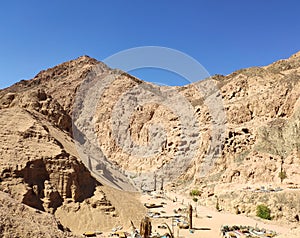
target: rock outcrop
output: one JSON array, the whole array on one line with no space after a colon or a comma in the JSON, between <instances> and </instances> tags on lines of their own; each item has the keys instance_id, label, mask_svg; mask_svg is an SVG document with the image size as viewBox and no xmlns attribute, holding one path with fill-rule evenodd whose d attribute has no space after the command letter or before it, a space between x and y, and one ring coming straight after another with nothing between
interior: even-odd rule
<instances>
[{"instance_id":1,"label":"rock outcrop","mask_svg":"<svg viewBox=\"0 0 300 238\"><path fill-rule=\"evenodd\" d=\"M15 199L21 200L23 203L41 210L53 213L64 201L70 199L74 202L81 201L92 196L96 187L99 183L95 179L91 177L90 173L80 161L74 156L65 151L62 143L52 135L49 130L50 126L44 124L27 111L23 109L10 109L1 109L1 123L5 129L0 131L3 150L0 152L2 157L0 178L2 190L7 191L13 195ZM11 123L6 123L9 118ZM68 135L61 132L66 136Z\"/></svg>"},{"instance_id":2,"label":"rock outcrop","mask_svg":"<svg viewBox=\"0 0 300 238\"><path fill-rule=\"evenodd\" d=\"M61 225L60 222L51 215L47 213L43 213L38 210L34 209L22 204L15 200L6 193L0 192L0 231L1 237L32 237L36 238L41 237L80 237L74 235L66 228Z\"/></svg>"}]
</instances>

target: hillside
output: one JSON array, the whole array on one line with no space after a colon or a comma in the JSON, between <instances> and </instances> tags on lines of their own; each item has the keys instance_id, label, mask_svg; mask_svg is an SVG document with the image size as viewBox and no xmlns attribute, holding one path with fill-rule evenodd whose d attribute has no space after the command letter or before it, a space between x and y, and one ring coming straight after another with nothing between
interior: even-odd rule
<instances>
[{"instance_id":1,"label":"hillside","mask_svg":"<svg viewBox=\"0 0 300 238\"><path fill-rule=\"evenodd\" d=\"M18 203L22 203L39 210L55 215L63 225L77 234L81 234L88 230L100 230L107 231L120 224L126 224L129 228L131 220L138 224L144 213L144 208L138 199L138 194L124 192L122 195L114 189L106 186L94 178L82 162L79 156L72 138L71 104L76 88L80 82L80 75L85 73L86 67L96 61L89 58L83 57L77 60L66 63L45 72L41 72L35 79L21 82L0 92L1 123L0 138L1 147L0 154L0 190L5 193ZM73 65L75 71L70 77L70 82L58 80L57 86L71 85L63 91L53 87L57 79L55 75L61 74L58 68ZM26 226L26 223L18 222L14 225L16 230L31 232L31 228ZM12 206L6 206L6 214L15 214L9 209L16 209ZM57 232L54 228L49 230L49 235L55 238ZM75 222L70 222L70 214L75 220L82 219L81 223ZM40 237L40 233L30 233L32 237ZM123 198L120 203L116 198L116 193ZM69 236L61 232L60 236ZM53 78L48 78L48 74L53 75ZM9 229L7 235L12 234ZM33 217L38 213L33 212Z\"/></svg>"},{"instance_id":2,"label":"hillside","mask_svg":"<svg viewBox=\"0 0 300 238\"><path fill-rule=\"evenodd\" d=\"M163 180L166 187L189 193L190 189L199 189L199 203L214 207L217 201L223 210L254 215L256 203L265 203L271 208L274 219L299 225L300 207L300 138L300 52L285 60L281 60L267 66L243 69L226 76L219 75L182 87L163 87L150 84L121 71L112 69L97 60L84 56L41 72L32 80L25 80L0 91L0 144L0 190L16 202L25 204L40 211L45 211L57 217L63 225L78 235L88 229L99 229L108 230L112 227L124 223L130 226L129 221L139 222L145 211L138 199L138 193L126 192L141 189L152 189L155 175L158 182ZM262 186L284 189L273 193L258 193L254 196L248 191ZM73 218L82 220L78 227L69 218L71 213ZM53 233L71 235L57 228ZM284 172L287 177L280 181L279 172ZM21 230L25 224L17 223ZM116 189L127 190L122 192Z\"/></svg>"}]
</instances>

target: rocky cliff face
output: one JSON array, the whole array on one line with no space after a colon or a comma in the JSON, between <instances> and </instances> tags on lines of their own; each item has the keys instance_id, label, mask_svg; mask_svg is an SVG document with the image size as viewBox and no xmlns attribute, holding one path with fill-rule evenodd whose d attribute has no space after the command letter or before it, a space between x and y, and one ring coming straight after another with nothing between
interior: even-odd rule
<instances>
[{"instance_id":1,"label":"rocky cliff face","mask_svg":"<svg viewBox=\"0 0 300 238\"><path fill-rule=\"evenodd\" d=\"M289 193L289 189L296 189L295 196L289 196L290 200L282 203L281 206L290 207L283 212L269 200L265 199L274 212L274 219L282 219L297 222L300 208L293 204L297 203L300 177L299 168L299 121L300 57L299 53L286 60L282 60L265 67L257 67L240 70L226 76L217 75L207 80L183 87L160 87L145 83L129 75L122 73L117 74L112 81L101 81L107 83L105 87L99 87L101 94L93 118L93 133L97 135L96 141L101 149L99 157L110 160L135 182L138 187L147 188L152 188L155 174L159 181L162 179L176 182L176 185L188 191L194 186L201 191L201 198L205 201L215 195L225 197L222 201L224 209L234 211L235 207L231 202L232 197L226 195L228 188L234 188L237 192L248 186L257 187L263 186L284 187L283 194ZM224 119L220 113L215 115L210 100L217 100L221 97L225 115ZM218 148L219 156L211 166L205 167L210 153L215 153ZM209 80L217 87L218 94L211 96L207 91ZM248 199L248 206L252 208L244 213L252 214L256 207L256 200ZM79 130L88 135L87 129L81 126L89 119L85 116L78 125ZM102 165L95 160L91 163L92 169L101 171ZM223 134L218 137L213 134L215 130L214 125L218 128L224 128ZM216 139L222 141L221 149L213 146L212 140ZM84 106L93 104L88 99L83 102ZM84 109L80 108L77 112L83 114ZM203 177L203 167L208 169ZM257 193L256 197L260 198L263 194ZM284 178L280 178L279 174L285 174ZM97 86L96 81L89 85ZM185 159L192 155L192 160ZM245 203L240 198L237 202Z\"/></svg>"},{"instance_id":2,"label":"rocky cliff face","mask_svg":"<svg viewBox=\"0 0 300 238\"><path fill-rule=\"evenodd\" d=\"M77 60L65 63L47 71L42 71L33 80L23 81L9 88L0 91L0 141L1 145L0 156L0 190L16 201L27 205L38 210L59 216L62 223L76 233L81 234L87 229L96 230L102 227L101 220L105 220L107 225L106 229L113 227L115 223L125 222L132 219L136 222L140 219L144 211L134 194L129 196L137 211L121 216L121 210L116 210L114 205L104 193L102 184L94 178L79 157L72 136L72 122L71 118L72 104L76 90L86 72L97 61L86 57L82 57ZM77 216L93 217L96 212L98 221L88 225L88 220L79 226L76 222L68 223L67 215L69 210L76 211ZM25 225L19 221L14 229L28 231ZM61 236L68 236L62 230ZM60 85L60 90L52 85ZM54 231L51 236L56 236ZM86 209L80 209L80 205ZM28 234L24 231L24 237ZM8 212L10 207L6 208ZM6 233L9 234L9 228Z\"/></svg>"},{"instance_id":3,"label":"rocky cliff face","mask_svg":"<svg viewBox=\"0 0 300 238\"><path fill-rule=\"evenodd\" d=\"M299 198L300 164L299 154L300 108L300 52L287 59L279 61L265 67L257 67L240 70L226 76L216 75L209 79L182 87L161 87L144 82L124 72L110 69L104 64L85 56L79 58L39 73L34 79L20 82L6 89L0 91L0 141L2 146L0 152L0 188L18 201L43 211L54 213L71 226L65 214L77 214L78 219L86 216L81 211L105 217L107 227L115 222L124 219L132 219L116 203L117 199L102 184L109 184L117 188L132 189L134 184L137 188L149 189L153 187L154 175L158 181L162 180L188 192L194 186L201 191L202 203L213 205L218 197L222 209L235 211L237 202L245 203L246 208L239 208L241 212L252 214L256 202L262 197L260 193L255 194L258 200L250 199L252 194L246 194L245 199L240 196L229 193L231 188L238 192L244 187L281 186L286 189L277 193L279 201L282 194L289 193L289 187L295 189L287 202L282 202L281 207L289 203L289 209L283 209L275 206L271 199L264 200L275 212L274 218L297 222L300 213L299 207L290 205ZM142 208L136 203L135 213L141 215ZM100 203L94 202L93 198L99 197ZM128 195L128 201L137 199ZM97 224L88 223L91 228ZM284 175L280 180L279 173ZM79 139L76 145L74 139ZM235 199L235 203L228 202Z\"/></svg>"}]
</instances>

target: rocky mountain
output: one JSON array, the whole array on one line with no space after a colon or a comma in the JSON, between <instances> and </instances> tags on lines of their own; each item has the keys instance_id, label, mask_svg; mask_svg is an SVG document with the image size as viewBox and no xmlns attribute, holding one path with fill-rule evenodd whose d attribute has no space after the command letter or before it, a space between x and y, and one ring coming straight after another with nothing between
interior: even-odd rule
<instances>
[{"instance_id":1,"label":"rocky mountain","mask_svg":"<svg viewBox=\"0 0 300 238\"><path fill-rule=\"evenodd\" d=\"M299 224L300 174L299 134L300 130L300 52L287 59L279 61L267 66L243 69L226 76L219 75L182 87L159 86L144 82L122 71L113 69L87 55L40 72L34 79L23 81L0 91L0 144L0 193L16 203L23 203L37 210L30 211L45 211L53 215L48 225L38 218L32 222L39 226L47 226L57 218L61 223L61 229L53 230L53 236L70 235L67 228L79 235L87 229L108 229L123 222L139 221L145 211L138 200L138 194L118 190L152 189L155 181L188 193L192 189L199 190L199 202L213 207L217 203L224 210L240 213L254 214L257 203L265 203L271 208L273 219ZM283 187L282 191L253 193L249 191L263 186L270 188ZM0 228L8 233L12 230L8 225ZM23 223L14 224L24 231ZM71 219L80 220L80 225L74 224Z\"/></svg>"},{"instance_id":2,"label":"rocky mountain","mask_svg":"<svg viewBox=\"0 0 300 238\"><path fill-rule=\"evenodd\" d=\"M76 234L81 234L88 230L107 230L119 224L126 224L130 227L130 221L139 222L144 213L144 207L139 201L137 194L121 193L112 188L104 186L94 178L81 160L76 149L72 134L71 106L76 90L88 68L93 66L97 61L86 57L82 57L77 60L65 63L47 71L42 71L34 79L20 82L9 88L0 91L1 124L0 135L1 148L0 153L0 191L18 205L10 206L7 202L4 212L8 214L15 214L14 210L19 208L18 203L23 203L35 209L21 208L30 218L30 212L35 219L31 220L32 226L42 227L46 231L48 226L53 226L56 217L62 223L63 231L54 227L48 230L48 234L52 237L63 237L72 235L63 232L70 230ZM21 221L14 224L14 217L10 218L12 222L2 224L0 233L7 237L20 237L23 230L25 238L28 231L31 237L40 237L40 232L30 232L31 228ZM43 217L38 211L56 215L49 215L53 221L43 222ZM68 73L68 77L66 81L61 80ZM122 195L122 200L118 201L116 195L119 199ZM77 221L72 222L71 217Z\"/></svg>"}]
</instances>

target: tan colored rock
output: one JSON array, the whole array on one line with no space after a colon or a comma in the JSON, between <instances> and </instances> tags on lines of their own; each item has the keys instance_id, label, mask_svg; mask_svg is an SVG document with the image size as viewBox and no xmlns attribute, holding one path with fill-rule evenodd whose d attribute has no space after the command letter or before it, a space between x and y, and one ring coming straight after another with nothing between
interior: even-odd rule
<instances>
[{"instance_id":1,"label":"tan colored rock","mask_svg":"<svg viewBox=\"0 0 300 238\"><path fill-rule=\"evenodd\" d=\"M1 237L48 237L78 237L73 235L64 228L54 216L46 213L43 213L38 210L34 209L22 204L15 200L6 193L0 192L0 231Z\"/></svg>"},{"instance_id":2,"label":"tan colored rock","mask_svg":"<svg viewBox=\"0 0 300 238\"><path fill-rule=\"evenodd\" d=\"M153 187L153 171L162 169L163 173L157 173L157 181L174 182L178 190L189 191L192 186L200 187L202 203L214 206L214 196L218 196L221 207L226 210L254 215L254 203L265 202L274 209L274 219L296 223L300 213L298 206L291 206L299 197L300 165L299 161L300 103L300 59L298 53L286 60L281 60L265 67L256 67L240 70L226 76L213 76L211 79L182 87L161 87L146 83L126 73L111 69L94 59L84 56L41 72L32 80L24 80L0 92L0 174L1 190L17 201L56 215L75 232L82 232L83 227L95 228L100 225L107 229L111 225L133 218L125 212L125 204L119 207L118 203L124 195L101 185L106 184L130 190L136 185L139 189L145 183L149 189ZM90 77L85 89L82 82L95 72L112 79L103 89L100 100L95 102L92 98L79 102L79 109L74 107L77 94L88 92L99 82L97 78ZM268 185L284 187L283 192L266 194L240 192L246 186L259 187ZM217 121L220 115L214 116L208 104L213 97L222 98L227 119ZM222 130L222 125L226 127L224 144L212 152L215 128ZM132 211L141 219L144 211L133 194L126 194L128 203L133 200ZM71 120L73 113L75 119L88 105L96 105L96 112L91 116L87 114L77 120L73 129ZM202 172L207 162L206 156L220 152L220 156L209 168L204 178ZM199 87L209 89L208 81L218 86L220 93L215 94L208 90L199 91ZM86 221L76 228L67 218L71 215L78 220L82 218ZM86 220L93 214L98 218L107 217L105 224ZM72 137L77 134L83 135L80 148L76 147ZM287 177L281 182L278 175L283 170ZM94 136L91 141L85 139L90 135ZM191 161L185 159L191 154ZM93 198L101 198L97 203ZM87 168L93 171L91 175ZM221 135L217 140L222 141ZM86 125L93 125L89 129Z\"/></svg>"}]
</instances>

